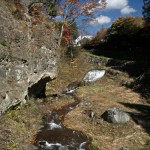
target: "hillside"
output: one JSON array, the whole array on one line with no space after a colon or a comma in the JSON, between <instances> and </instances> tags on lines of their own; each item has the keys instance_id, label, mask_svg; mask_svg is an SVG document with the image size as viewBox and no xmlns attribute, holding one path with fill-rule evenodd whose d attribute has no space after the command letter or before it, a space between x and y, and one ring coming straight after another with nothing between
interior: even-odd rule
<instances>
[{"instance_id":1,"label":"hillside","mask_svg":"<svg viewBox=\"0 0 150 150\"><path fill-rule=\"evenodd\" d=\"M70 46L72 41L71 34L69 29L62 39L67 35L67 39L64 45L69 47L61 47L58 49L59 38L58 33L60 29L56 29L57 23L55 24L46 16L45 12L41 11L43 3L33 0L0 0L0 95L0 150L46 150L50 149L55 150L150 150L150 76L149 49L148 41L149 37L149 29L143 27L143 21L136 29L130 26L134 22L134 18L130 17L125 18L125 23L129 23L127 27L131 27L130 31L124 28L124 19L120 18L116 25L111 29L112 31L108 40L100 40L103 36L94 39L94 46L90 43L84 43L88 51L79 47L74 47ZM85 80L85 76L90 71L104 72L100 79L93 82ZM103 29L102 36L107 32ZM75 23L74 27L77 31L77 26ZM138 22L142 18L136 18ZM70 42L68 46L68 38ZM145 39L144 43L141 39ZM94 72L91 76L95 76Z\"/></svg>"},{"instance_id":2,"label":"hillside","mask_svg":"<svg viewBox=\"0 0 150 150\"><path fill-rule=\"evenodd\" d=\"M83 79L86 72L92 69L106 69L106 75L101 79L95 83L87 86L83 86L76 90L74 94L81 100L79 104L71 111L65 116L64 123L68 128L70 128L81 131L85 134L92 139L93 149L104 150L118 150L122 147L126 147L133 150L140 149L142 150L149 149L149 139L150 141L149 133L149 129L150 125L149 121L150 117L149 115L150 105L145 103L145 99L131 89L123 85L124 82L132 82L134 78L130 78L128 74L124 72L116 70L106 64L113 60L106 57L97 56L86 53L81 53L74 61L70 63L62 62L59 67L59 75L57 79L53 81L48 86L47 94L58 93L65 87L71 82ZM89 109L93 111L96 115L100 117L106 109L115 106L129 113L131 117L131 119L127 124L123 125L115 125L105 122L93 124L92 120L86 112ZM58 109L62 109L61 108L62 103L65 103L65 99L56 99L52 101L53 106L57 108L55 103L59 106ZM97 65L97 60L100 62ZM50 90L53 89L54 91Z\"/></svg>"},{"instance_id":3,"label":"hillside","mask_svg":"<svg viewBox=\"0 0 150 150\"><path fill-rule=\"evenodd\" d=\"M31 17L28 6L32 1L11 1L1 0L0 3L0 56L0 109L0 116L11 107L25 102L28 98L33 97L40 97L45 96L45 90L46 82L52 80L57 76L56 55L57 40L58 36L53 26L53 25L45 14L39 12L33 12Z\"/></svg>"},{"instance_id":4,"label":"hillside","mask_svg":"<svg viewBox=\"0 0 150 150\"><path fill-rule=\"evenodd\" d=\"M80 52L78 56L73 60L66 58L62 59L58 64L58 77L52 81L47 84L46 93L46 99L36 99L36 101L30 100L25 106L17 107L10 111L2 118L1 123L2 126L1 131L1 147L6 147L10 150L31 149L36 148L31 144L37 145L39 137L44 138L45 129L42 128L47 117L50 117L51 112L57 112L59 116L58 119L64 118L62 122L67 129L75 131L80 131L90 139L93 147L88 150L118 150L124 147L134 150L138 149L141 150L148 150L150 141L149 132L150 125L149 120L150 120L149 111L150 106L147 104L145 104L145 99L141 97L138 93L136 93L129 88L122 86L122 83L126 81L132 81L133 79L128 76L128 74L111 68L105 65L110 61L110 58L95 56L84 52ZM67 85L75 81L79 81L83 79L84 75L91 69L106 69L106 73L104 77L98 81L93 84L82 86L77 89L74 93L74 96L78 98L80 102L74 106L74 98L69 95L62 95L62 90L67 87ZM102 120L99 122L97 119L93 122L89 115L88 111L92 112L96 114L96 118L100 117L106 110L113 106L115 106L129 113L131 117L130 121L124 124L112 124ZM99 64L92 63L95 62L90 60L99 60ZM3 137L10 135L8 139ZM60 137L57 134L53 137ZM7 130L3 128L7 126ZM45 134L45 138L49 138ZM15 126L20 127L15 129ZM38 134L35 133L39 130ZM47 134L50 131L46 131ZM26 138L28 135L30 138ZM20 140L19 137L23 137Z\"/></svg>"}]
</instances>

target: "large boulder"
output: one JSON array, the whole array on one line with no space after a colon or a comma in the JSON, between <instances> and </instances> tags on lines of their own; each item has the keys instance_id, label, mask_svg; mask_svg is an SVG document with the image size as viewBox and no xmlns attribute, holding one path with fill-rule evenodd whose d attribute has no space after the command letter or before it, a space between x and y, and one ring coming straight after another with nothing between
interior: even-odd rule
<instances>
[{"instance_id":1,"label":"large boulder","mask_svg":"<svg viewBox=\"0 0 150 150\"><path fill-rule=\"evenodd\" d=\"M113 108L110 108L107 110L102 114L102 118L106 121L110 123L118 124L122 124L127 123L130 119L130 118L129 114L120 109L116 107L111 107Z\"/></svg>"},{"instance_id":2,"label":"large boulder","mask_svg":"<svg viewBox=\"0 0 150 150\"><path fill-rule=\"evenodd\" d=\"M83 81L88 82L96 82L94 81L98 80L104 76L106 71L104 70L92 70L90 71L84 76Z\"/></svg>"},{"instance_id":3,"label":"large boulder","mask_svg":"<svg viewBox=\"0 0 150 150\"><path fill-rule=\"evenodd\" d=\"M28 8L27 6L30 2L30 0L25 1L23 0L23 3L15 3L15 1L10 1L0 0L0 23L1 21L0 28L0 90L0 115L5 112L9 108L25 101L25 99L32 97L41 97L45 96L45 88L48 81L52 80L56 77L57 73L56 60L56 56L57 40L58 36L54 29L52 24L46 16L42 12L37 16L33 16L31 17L28 13Z\"/></svg>"}]
</instances>

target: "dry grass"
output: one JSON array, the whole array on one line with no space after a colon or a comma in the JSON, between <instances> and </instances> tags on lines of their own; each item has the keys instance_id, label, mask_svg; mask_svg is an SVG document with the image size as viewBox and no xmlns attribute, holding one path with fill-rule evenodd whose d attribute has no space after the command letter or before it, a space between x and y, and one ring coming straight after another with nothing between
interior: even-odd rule
<instances>
[{"instance_id":1,"label":"dry grass","mask_svg":"<svg viewBox=\"0 0 150 150\"><path fill-rule=\"evenodd\" d=\"M90 119L83 111L87 108L82 108L79 104L79 106L68 114L65 119L65 125L75 129L78 130L82 131L88 135L93 141L94 148L100 150L117 150L121 148L122 147L127 147L132 150L137 149L144 149L146 143L150 138L148 134L144 130L141 126L137 125L134 121L131 120L131 121L124 125L114 125L104 122L103 124L97 125L93 125ZM130 112L136 111L122 105L117 102L121 102L141 104L141 99L138 94L133 92L130 90L120 86L111 80L106 77L105 77L100 81L99 81L93 85L92 85L78 89L76 95L80 97L80 99L88 99L88 100L91 104L91 109L95 111L94 112L100 116L102 115L105 110L113 106L117 106L125 111Z\"/></svg>"},{"instance_id":2,"label":"dry grass","mask_svg":"<svg viewBox=\"0 0 150 150\"><path fill-rule=\"evenodd\" d=\"M120 102L132 104L142 105L142 99L139 94L136 93L131 90L124 87L120 85L121 80L125 80L128 76L123 73L115 77L109 74L97 82L92 85L81 87L75 92L76 96L80 98L81 102L76 108L71 111L66 115L64 123L67 127L84 132L88 136L92 139L93 146L93 150L118 150L122 147L126 147L129 149L135 150L146 149L145 146L150 139L149 135L145 128L139 124L135 123L132 119L127 124L121 125L113 125L106 122L101 124L93 125L88 115L84 113L87 108L81 106L81 105L85 99L90 103L90 109L94 110L95 113L100 116L104 111L110 107L115 106L119 107L125 111L133 113L138 112L136 109L132 109L121 104ZM65 87L70 83L74 81L79 80L79 81L83 78L85 73L89 70L93 69L97 69L96 66L93 66L87 63L87 57L86 59L83 53L72 63L61 62L59 66L59 74L57 79L48 85L48 93L59 93L61 89ZM105 68L105 66L102 67ZM55 101L54 104L55 106Z\"/></svg>"},{"instance_id":3,"label":"dry grass","mask_svg":"<svg viewBox=\"0 0 150 150\"><path fill-rule=\"evenodd\" d=\"M5 115L1 117L0 122L0 149L3 150L26 150L28 145L31 141L32 143L33 135L35 135L38 129L37 129L40 124L42 120L42 113L40 109L31 101L29 102L23 106L17 106L17 107L13 109L8 111Z\"/></svg>"},{"instance_id":4,"label":"dry grass","mask_svg":"<svg viewBox=\"0 0 150 150\"><path fill-rule=\"evenodd\" d=\"M82 52L79 56L72 61L66 60L68 61L62 59L58 64L58 77L54 80L51 82L47 84L47 95L56 93L60 93L62 89L68 85L70 83L74 81L81 81L87 71L94 68L93 66L87 63L87 58Z\"/></svg>"},{"instance_id":5,"label":"dry grass","mask_svg":"<svg viewBox=\"0 0 150 150\"><path fill-rule=\"evenodd\" d=\"M136 122L132 119L127 123L123 125L115 125L105 122L101 124L93 125L90 118L85 112L85 110L91 108L99 117L108 108L113 106L117 106L125 111L132 113L139 113L138 109L134 108L134 109L122 104L123 103L139 105L150 107L148 106L150 105L142 103L142 98L136 93L131 90L124 87L120 85L121 79L126 80L126 74L121 74L118 76L113 76L107 73L102 79L91 85L81 87L74 93L81 101L79 105L78 105L65 116L64 124L69 128L81 131L85 134L92 139L93 150L118 150L122 147L126 147L130 150L146 150L150 149L150 137L145 127L141 124ZM42 113L46 114L49 111L53 109L60 109L65 106L73 102L72 97L65 96L52 98L48 96L55 94L60 94L62 89L66 87L70 83L77 80L81 80L84 76L87 71L92 69L96 69L97 66L93 66L87 62L87 58L82 52L73 62L65 61L60 61L58 70L59 70L57 79L52 81L47 84L47 98L46 100L48 105L43 106L45 111L41 113L35 108L36 112L32 106L21 109L8 112L5 117L1 119L0 140L6 140L5 149L12 150L22 150L24 145L28 144L33 135L35 131L32 125L37 121L41 121ZM84 101L86 101L90 104L88 106L84 106ZM4 145L0 145L2 150ZM100 69L105 68L103 65ZM147 126L149 121L147 120Z\"/></svg>"}]
</instances>

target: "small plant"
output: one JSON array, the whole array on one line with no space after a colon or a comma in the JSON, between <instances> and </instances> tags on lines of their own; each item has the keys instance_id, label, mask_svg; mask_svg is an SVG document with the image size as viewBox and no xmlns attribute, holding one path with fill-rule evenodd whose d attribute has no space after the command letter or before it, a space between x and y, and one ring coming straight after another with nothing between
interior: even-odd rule
<instances>
[{"instance_id":1,"label":"small plant","mask_svg":"<svg viewBox=\"0 0 150 150\"><path fill-rule=\"evenodd\" d=\"M69 46L66 51L66 56L72 59L78 56L79 52L78 48L71 46Z\"/></svg>"},{"instance_id":2,"label":"small plant","mask_svg":"<svg viewBox=\"0 0 150 150\"><path fill-rule=\"evenodd\" d=\"M16 143L14 141L10 141L10 143L8 143L7 148L7 150L18 150Z\"/></svg>"},{"instance_id":3,"label":"small plant","mask_svg":"<svg viewBox=\"0 0 150 150\"><path fill-rule=\"evenodd\" d=\"M23 20L24 17L22 12L18 9L16 11L12 13L15 18L19 20Z\"/></svg>"},{"instance_id":4,"label":"small plant","mask_svg":"<svg viewBox=\"0 0 150 150\"><path fill-rule=\"evenodd\" d=\"M0 60L3 60L7 58L7 55L4 53L0 53Z\"/></svg>"},{"instance_id":5,"label":"small plant","mask_svg":"<svg viewBox=\"0 0 150 150\"><path fill-rule=\"evenodd\" d=\"M99 149L97 143L96 142L92 144L92 149L94 150L98 150Z\"/></svg>"},{"instance_id":6,"label":"small plant","mask_svg":"<svg viewBox=\"0 0 150 150\"><path fill-rule=\"evenodd\" d=\"M22 120L20 115L19 114L17 110L12 110L8 113L8 117L13 120L17 122L21 122L21 120Z\"/></svg>"},{"instance_id":7,"label":"small plant","mask_svg":"<svg viewBox=\"0 0 150 150\"><path fill-rule=\"evenodd\" d=\"M7 41L5 40L0 40L0 44L4 46L7 46Z\"/></svg>"}]
</instances>

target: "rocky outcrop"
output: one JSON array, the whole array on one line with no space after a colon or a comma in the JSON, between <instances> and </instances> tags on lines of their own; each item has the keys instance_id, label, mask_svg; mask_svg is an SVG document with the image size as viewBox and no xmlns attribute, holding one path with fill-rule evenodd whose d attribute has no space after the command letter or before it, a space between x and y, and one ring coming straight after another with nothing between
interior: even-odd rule
<instances>
[{"instance_id":1,"label":"rocky outcrop","mask_svg":"<svg viewBox=\"0 0 150 150\"><path fill-rule=\"evenodd\" d=\"M120 109L116 107L111 107L113 108L110 108L103 113L102 118L106 121L110 123L118 124L122 124L127 123L130 119L130 118L129 114Z\"/></svg>"},{"instance_id":2,"label":"rocky outcrop","mask_svg":"<svg viewBox=\"0 0 150 150\"><path fill-rule=\"evenodd\" d=\"M0 28L0 115L8 109L13 106L25 101L25 99L32 97L39 97L44 96L45 92L45 87L47 82L55 78L57 74L56 61L56 50L57 46L56 41L58 37L53 27L53 24L49 20L42 12L34 16L30 16L28 13L28 5L33 1L31 0L14 1L6 0L8 1L2 0L0 2L0 23L1 21Z\"/></svg>"}]
</instances>

